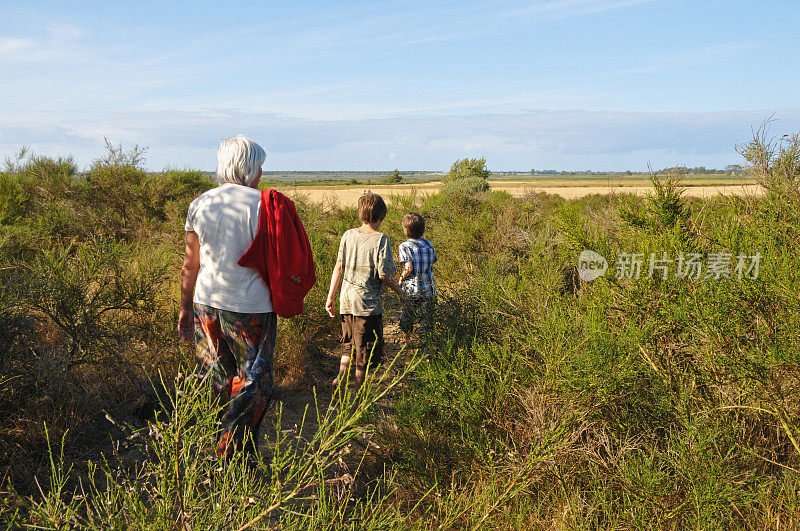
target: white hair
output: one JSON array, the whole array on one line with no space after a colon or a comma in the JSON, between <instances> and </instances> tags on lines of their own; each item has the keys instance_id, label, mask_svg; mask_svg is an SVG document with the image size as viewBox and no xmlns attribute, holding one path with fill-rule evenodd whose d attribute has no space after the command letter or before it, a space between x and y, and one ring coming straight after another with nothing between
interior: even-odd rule
<instances>
[{"instance_id":1,"label":"white hair","mask_svg":"<svg viewBox=\"0 0 800 531\"><path fill-rule=\"evenodd\" d=\"M218 162L216 172L218 183L234 183L246 186L251 186L259 176L259 170L266 159L266 151L252 139L240 134L222 140L218 149Z\"/></svg>"}]
</instances>

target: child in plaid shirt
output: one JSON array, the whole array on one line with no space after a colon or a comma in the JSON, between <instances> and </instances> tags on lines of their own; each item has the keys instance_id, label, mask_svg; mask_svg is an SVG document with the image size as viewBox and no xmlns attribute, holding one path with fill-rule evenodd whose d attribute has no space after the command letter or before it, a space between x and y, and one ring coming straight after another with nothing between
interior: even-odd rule
<instances>
[{"instance_id":1,"label":"child in plaid shirt","mask_svg":"<svg viewBox=\"0 0 800 531\"><path fill-rule=\"evenodd\" d=\"M404 335L405 343L409 342L411 333L416 322L420 322L420 334L425 335L429 330L434 311L436 296L436 286L433 276L432 266L437 260L436 254L433 244L428 240L422 237L425 230L425 219L418 213L410 212L403 218L402 223L405 235L408 239L399 246L399 261L404 264L400 279L400 284L404 292L408 296L401 315L399 326Z\"/></svg>"}]
</instances>

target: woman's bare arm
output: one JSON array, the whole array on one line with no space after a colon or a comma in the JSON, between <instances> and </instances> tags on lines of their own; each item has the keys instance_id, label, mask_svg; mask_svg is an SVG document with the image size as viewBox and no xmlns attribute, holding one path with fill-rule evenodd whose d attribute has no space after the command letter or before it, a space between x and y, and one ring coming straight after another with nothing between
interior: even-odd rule
<instances>
[{"instance_id":1,"label":"woman's bare arm","mask_svg":"<svg viewBox=\"0 0 800 531\"><path fill-rule=\"evenodd\" d=\"M179 319L178 324L178 333L180 338L188 341L193 339L194 329L194 321L193 298L194 290L200 267L199 254L199 239L196 232L190 230L186 235L185 257L181 271L181 302Z\"/></svg>"}]
</instances>

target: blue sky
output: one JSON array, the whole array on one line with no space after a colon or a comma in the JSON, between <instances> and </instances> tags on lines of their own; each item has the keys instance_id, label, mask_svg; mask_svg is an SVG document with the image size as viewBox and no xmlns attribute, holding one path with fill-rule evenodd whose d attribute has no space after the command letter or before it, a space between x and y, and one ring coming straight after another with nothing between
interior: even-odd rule
<instances>
[{"instance_id":1,"label":"blue sky","mask_svg":"<svg viewBox=\"0 0 800 531\"><path fill-rule=\"evenodd\" d=\"M19 2L3 6L0 32L0 158L27 144L36 154L71 155L84 167L103 154L103 136L118 144L148 146L148 167L213 168L219 139L237 133L250 135L268 150L266 169L441 170L463 156L485 156L491 170L563 169L640 170L678 164L718 167L741 161L734 148L766 119L773 117L772 134L800 131L800 43L797 39L800 1L581 0L505 1L492 2L57 2Z\"/></svg>"}]
</instances>

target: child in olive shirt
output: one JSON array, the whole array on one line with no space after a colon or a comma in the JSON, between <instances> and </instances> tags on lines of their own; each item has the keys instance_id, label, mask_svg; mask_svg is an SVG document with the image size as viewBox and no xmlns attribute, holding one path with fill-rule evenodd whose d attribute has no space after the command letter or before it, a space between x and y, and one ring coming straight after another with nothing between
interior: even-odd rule
<instances>
[{"instance_id":1,"label":"child in olive shirt","mask_svg":"<svg viewBox=\"0 0 800 531\"><path fill-rule=\"evenodd\" d=\"M334 296L341 285L339 312L342 320L342 343L351 345L349 353L342 355L338 377L333 382L334 387L341 381L351 361L351 357L355 357L355 378L359 386L363 383L367 368L373 369L379 365L382 359L384 342L383 337L383 322L382 289L384 284L402 296L403 292L394 278L396 271L389 238L378 230L387 213L386 205L381 197L368 191L358 200L358 215L362 223L360 227L348 230L342 237L326 303L326 310L331 317L335 317Z\"/></svg>"}]
</instances>

